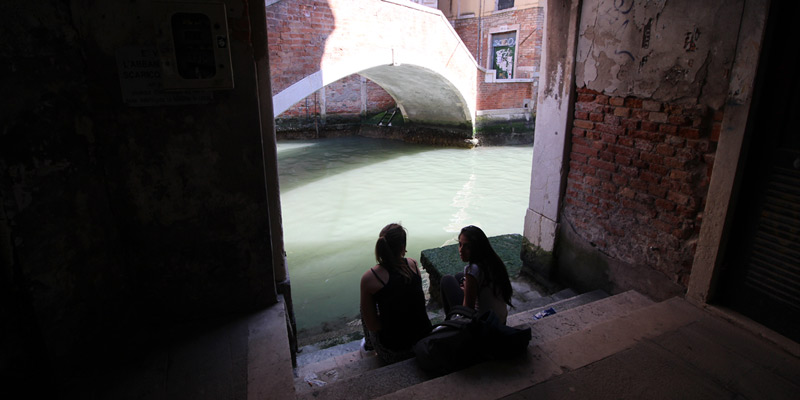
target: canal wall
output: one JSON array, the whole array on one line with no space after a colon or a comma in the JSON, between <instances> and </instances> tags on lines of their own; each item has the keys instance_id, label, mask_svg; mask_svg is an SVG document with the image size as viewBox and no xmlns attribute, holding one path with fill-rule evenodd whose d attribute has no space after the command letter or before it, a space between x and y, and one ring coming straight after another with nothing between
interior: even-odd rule
<instances>
[{"instance_id":1,"label":"canal wall","mask_svg":"<svg viewBox=\"0 0 800 400\"><path fill-rule=\"evenodd\" d=\"M318 124L318 129L303 129L278 131L277 136L278 140L305 140L347 137L355 136L403 141L409 143L424 144L447 147L473 148L480 143L473 138L472 130L467 127L461 129L413 124L398 124L398 126L379 126L372 124L362 124L358 122L349 122L345 121L340 123L330 123L323 126Z\"/></svg>"},{"instance_id":2,"label":"canal wall","mask_svg":"<svg viewBox=\"0 0 800 400\"><path fill-rule=\"evenodd\" d=\"M325 122L318 116L311 115L305 118L289 118L276 120L276 135L278 140L307 140L356 136L405 141L405 142L450 147L529 145L533 143L533 120L513 120L495 121L474 131L468 126L458 127L425 125L404 122L399 115L394 118L391 127L385 122L381 125L377 124L384 117L382 112L366 120L357 115L343 115L329 116ZM389 121L387 115L384 121Z\"/></svg>"}]
</instances>

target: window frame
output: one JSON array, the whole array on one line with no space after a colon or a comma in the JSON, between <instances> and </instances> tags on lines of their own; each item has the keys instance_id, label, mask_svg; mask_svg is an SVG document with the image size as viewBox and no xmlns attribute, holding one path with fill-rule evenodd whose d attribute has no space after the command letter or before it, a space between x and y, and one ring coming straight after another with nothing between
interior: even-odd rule
<instances>
[{"instance_id":1,"label":"window frame","mask_svg":"<svg viewBox=\"0 0 800 400\"><path fill-rule=\"evenodd\" d=\"M494 70L493 81L500 82L515 81L517 74L517 68L519 57L519 48L518 43L520 27L519 25L514 25L510 26L503 26L489 30L487 44L487 53L486 66L487 70ZM494 67L494 48L493 41L495 35L513 33L514 41L514 53L511 76L508 78L497 78L497 71Z\"/></svg>"},{"instance_id":2,"label":"window frame","mask_svg":"<svg viewBox=\"0 0 800 400\"><path fill-rule=\"evenodd\" d=\"M495 0L495 9L496 11L500 11L514 9L515 5L515 4L514 0L510 0L511 2L510 6L500 9L500 2L503 0Z\"/></svg>"}]
</instances>

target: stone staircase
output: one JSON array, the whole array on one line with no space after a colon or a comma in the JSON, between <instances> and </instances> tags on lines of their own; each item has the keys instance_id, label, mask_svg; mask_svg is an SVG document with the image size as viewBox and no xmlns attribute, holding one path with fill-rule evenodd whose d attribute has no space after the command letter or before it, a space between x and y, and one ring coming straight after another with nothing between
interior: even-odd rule
<instances>
[{"instance_id":1,"label":"stone staircase","mask_svg":"<svg viewBox=\"0 0 800 400\"><path fill-rule=\"evenodd\" d=\"M138 349L136 357L108 357L110 362L72 376L61 398L112 399L284 399L288 398L353 399L379 398L390 399L498 399L515 400L538 398L579 400L589 398L637 398L660 399L695 398L743 398L796 399L800 389L800 345L743 317L713 306L696 306L678 297L655 304L636 292L627 292L608 297L603 293L593 292L579 295L565 291L546 297L535 295L519 298L515 310L531 309L512 313L508 324L531 326L532 338L525 355L511 361L482 363L445 376L431 377L418 368L414 359L384 367L376 357L362 357L355 342L333 350L324 359L308 357L305 366L292 370L284 302L280 302L257 312L218 320L199 321L162 334L160 343ZM325 386L309 386L304 378L313 372ZM557 313L537 320L532 316L552 306Z\"/></svg>"},{"instance_id":2,"label":"stone staircase","mask_svg":"<svg viewBox=\"0 0 800 400\"><path fill-rule=\"evenodd\" d=\"M305 365L300 365L295 370L295 395L300 399L441 398L441 393L448 393L447 397L482 398L497 398L508 395L569 370L588 364L610 351L623 348L644 335L653 334L651 325L645 325L626 333L624 337L607 343L608 337L598 337L602 343L584 339L588 336L614 331L619 324L628 324L652 313L651 308L665 306L656 304L637 292L631 291L611 296L601 291L578 294L568 289L549 296L526 300L515 305L515 310L525 310L509 315L507 324L511 326L531 326L532 338L527 355L511 361L483 363L445 376L433 376L420 369L414 359L384 366L377 357L363 355L355 342L328 351L345 353ZM557 313L539 319L534 318L538 312L552 307Z\"/></svg>"}]
</instances>

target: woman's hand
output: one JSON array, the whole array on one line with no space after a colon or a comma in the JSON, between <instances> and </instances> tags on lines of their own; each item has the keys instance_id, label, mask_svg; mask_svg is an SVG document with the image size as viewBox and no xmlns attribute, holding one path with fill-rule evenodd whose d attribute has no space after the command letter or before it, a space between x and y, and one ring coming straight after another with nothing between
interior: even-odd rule
<instances>
[{"instance_id":1,"label":"woman's hand","mask_svg":"<svg viewBox=\"0 0 800 400\"><path fill-rule=\"evenodd\" d=\"M463 281L464 297L463 305L470 308L475 308L478 291L478 284L477 279L473 276L466 273Z\"/></svg>"}]
</instances>

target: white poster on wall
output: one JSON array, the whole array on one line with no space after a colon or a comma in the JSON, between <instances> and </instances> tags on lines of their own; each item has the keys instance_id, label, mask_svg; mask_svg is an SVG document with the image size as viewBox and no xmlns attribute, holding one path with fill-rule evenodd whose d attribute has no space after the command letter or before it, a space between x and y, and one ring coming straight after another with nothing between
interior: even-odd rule
<instances>
[{"instance_id":1,"label":"white poster on wall","mask_svg":"<svg viewBox=\"0 0 800 400\"><path fill-rule=\"evenodd\" d=\"M197 104L209 104L213 99L212 91L204 90L163 90L160 61L156 48L143 46L119 48L116 52L118 71L123 103L134 107Z\"/></svg>"}]
</instances>

